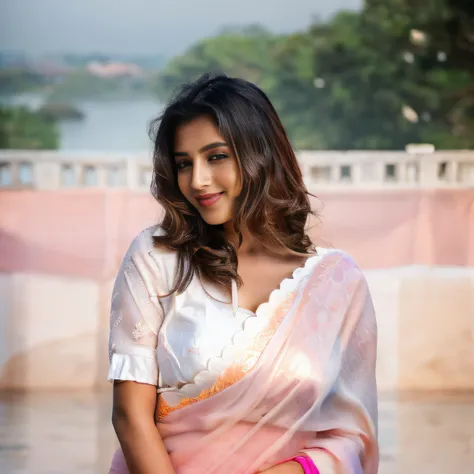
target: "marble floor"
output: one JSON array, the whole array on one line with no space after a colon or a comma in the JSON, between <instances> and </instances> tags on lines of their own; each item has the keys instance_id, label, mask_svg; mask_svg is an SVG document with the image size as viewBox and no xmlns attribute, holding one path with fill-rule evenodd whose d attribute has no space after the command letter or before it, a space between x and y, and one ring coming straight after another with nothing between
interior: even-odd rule
<instances>
[{"instance_id":1,"label":"marble floor","mask_svg":"<svg viewBox=\"0 0 474 474\"><path fill-rule=\"evenodd\" d=\"M0 474L102 474L107 472L109 462L116 445L116 440L110 425L110 393L60 393L6 394L0 395ZM466 395L380 396L380 439L381 455L380 474L474 474L474 394Z\"/></svg>"}]
</instances>

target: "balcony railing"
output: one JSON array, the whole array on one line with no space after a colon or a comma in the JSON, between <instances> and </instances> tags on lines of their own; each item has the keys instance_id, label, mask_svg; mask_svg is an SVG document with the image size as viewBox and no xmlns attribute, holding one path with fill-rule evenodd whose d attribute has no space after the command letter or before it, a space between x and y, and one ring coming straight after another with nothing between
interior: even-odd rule
<instances>
[{"instance_id":1,"label":"balcony railing","mask_svg":"<svg viewBox=\"0 0 474 474\"><path fill-rule=\"evenodd\" d=\"M297 155L308 189L381 188L397 188L434 187L463 188L474 187L474 151L438 151L431 153L419 153L376 151L299 151ZM148 191L152 173L151 159L148 155L91 154L56 152L9 150L0 150L0 189L29 189L46 190L51 189L106 188L130 189L140 191Z\"/></svg>"}]
</instances>

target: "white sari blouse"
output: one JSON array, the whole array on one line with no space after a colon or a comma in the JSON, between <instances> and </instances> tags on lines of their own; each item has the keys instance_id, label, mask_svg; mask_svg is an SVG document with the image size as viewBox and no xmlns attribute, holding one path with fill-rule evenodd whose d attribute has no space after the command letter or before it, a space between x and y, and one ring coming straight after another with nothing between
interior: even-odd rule
<instances>
[{"instance_id":1,"label":"white sari blouse","mask_svg":"<svg viewBox=\"0 0 474 474\"><path fill-rule=\"evenodd\" d=\"M311 271L314 261L320 257L322 249L318 249L318 255L308 258L305 265L295 270L292 277L284 280L278 289L274 290L267 303L260 306L255 313L238 306L237 297L237 286L233 283L232 300L220 290L209 284L204 285L196 275L183 293L160 298L172 289L177 262L176 253L153 247L152 235L159 235L162 228L155 226L144 230L134 239L123 260L114 285L112 300L109 346L110 366L108 380L127 380L156 385L159 392L185 386L185 396L196 396L214 383L217 376L232 362L239 351L262 326L271 314L271 309Z\"/></svg>"}]
</instances>

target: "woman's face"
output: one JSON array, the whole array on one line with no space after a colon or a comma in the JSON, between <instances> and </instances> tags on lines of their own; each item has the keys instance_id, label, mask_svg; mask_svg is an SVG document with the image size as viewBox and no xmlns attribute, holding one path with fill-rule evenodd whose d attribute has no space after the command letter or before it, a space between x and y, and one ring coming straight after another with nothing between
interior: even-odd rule
<instances>
[{"instance_id":1,"label":"woman's face","mask_svg":"<svg viewBox=\"0 0 474 474\"><path fill-rule=\"evenodd\" d=\"M231 220L234 200L241 193L240 175L237 160L230 147L223 138L213 120L207 116L200 116L188 123L182 125L176 129L174 148L174 157L178 171L178 186L184 196L198 211L205 222L211 225L223 224Z\"/></svg>"}]
</instances>

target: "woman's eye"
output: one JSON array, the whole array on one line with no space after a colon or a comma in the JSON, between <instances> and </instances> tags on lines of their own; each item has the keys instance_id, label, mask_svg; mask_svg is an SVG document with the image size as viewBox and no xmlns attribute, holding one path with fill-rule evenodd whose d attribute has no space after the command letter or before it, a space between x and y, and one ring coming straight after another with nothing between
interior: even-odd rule
<instances>
[{"instance_id":1,"label":"woman's eye","mask_svg":"<svg viewBox=\"0 0 474 474\"><path fill-rule=\"evenodd\" d=\"M212 155L208 158L212 161L217 161L222 160L228 157L227 156L226 154L215 154L213 155Z\"/></svg>"},{"instance_id":2,"label":"woman's eye","mask_svg":"<svg viewBox=\"0 0 474 474\"><path fill-rule=\"evenodd\" d=\"M186 167L190 166L190 163L182 161L182 162L177 163L176 165L178 170L181 170L186 168Z\"/></svg>"}]
</instances>

